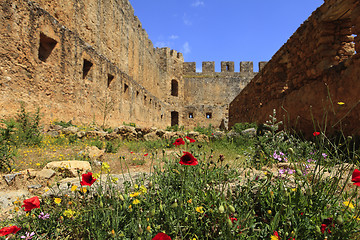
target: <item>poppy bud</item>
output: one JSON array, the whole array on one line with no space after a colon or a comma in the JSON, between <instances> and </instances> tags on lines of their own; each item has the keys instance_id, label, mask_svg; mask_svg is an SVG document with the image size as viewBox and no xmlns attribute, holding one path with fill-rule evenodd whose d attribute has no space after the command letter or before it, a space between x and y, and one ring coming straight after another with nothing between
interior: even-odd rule
<instances>
[{"instance_id":1,"label":"poppy bud","mask_svg":"<svg viewBox=\"0 0 360 240\"><path fill-rule=\"evenodd\" d=\"M138 231L137 231L140 236L143 232L143 230L140 224L138 226Z\"/></svg>"},{"instance_id":2,"label":"poppy bud","mask_svg":"<svg viewBox=\"0 0 360 240\"><path fill-rule=\"evenodd\" d=\"M151 217L155 216L155 212L156 214L155 209L151 209L150 214Z\"/></svg>"},{"instance_id":3,"label":"poppy bud","mask_svg":"<svg viewBox=\"0 0 360 240\"><path fill-rule=\"evenodd\" d=\"M294 154L294 152L293 148L288 148L288 152L291 154Z\"/></svg>"},{"instance_id":4,"label":"poppy bud","mask_svg":"<svg viewBox=\"0 0 360 240\"><path fill-rule=\"evenodd\" d=\"M302 175L302 171L300 169L296 169L296 173L301 176Z\"/></svg>"},{"instance_id":5,"label":"poppy bud","mask_svg":"<svg viewBox=\"0 0 360 240\"><path fill-rule=\"evenodd\" d=\"M175 200L175 202L170 206L173 208L177 208L178 206L177 200Z\"/></svg>"},{"instance_id":6,"label":"poppy bud","mask_svg":"<svg viewBox=\"0 0 360 240\"><path fill-rule=\"evenodd\" d=\"M152 188L153 184L151 180L148 184L148 187L151 188Z\"/></svg>"},{"instance_id":7,"label":"poppy bud","mask_svg":"<svg viewBox=\"0 0 360 240\"><path fill-rule=\"evenodd\" d=\"M321 234L321 230L319 226L316 226L315 229L316 233Z\"/></svg>"},{"instance_id":8,"label":"poppy bud","mask_svg":"<svg viewBox=\"0 0 360 240\"><path fill-rule=\"evenodd\" d=\"M233 224L230 218L227 218L226 222L229 227L232 227L233 225Z\"/></svg>"},{"instance_id":9,"label":"poppy bud","mask_svg":"<svg viewBox=\"0 0 360 240\"><path fill-rule=\"evenodd\" d=\"M221 205L218 210L219 210L220 213L224 213L225 209L223 205Z\"/></svg>"},{"instance_id":10,"label":"poppy bud","mask_svg":"<svg viewBox=\"0 0 360 240\"><path fill-rule=\"evenodd\" d=\"M235 213L235 210L234 206L230 205L229 204L229 209L231 213Z\"/></svg>"},{"instance_id":11,"label":"poppy bud","mask_svg":"<svg viewBox=\"0 0 360 240\"><path fill-rule=\"evenodd\" d=\"M163 206L164 205L160 204L159 208L162 213L164 209L163 210Z\"/></svg>"},{"instance_id":12,"label":"poppy bud","mask_svg":"<svg viewBox=\"0 0 360 240\"><path fill-rule=\"evenodd\" d=\"M102 209L104 205L103 204L103 203L101 199L99 205Z\"/></svg>"},{"instance_id":13,"label":"poppy bud","mask_svg":"<svg viewBox=\"0 0 360 240\"><path fill-rule=\"evenodd\" d=\"M120 193L119 198L122 202L123 201L125 200L123 195L121 194Z\"/></svg>"},{"instance_id":14,"label":"poppy bud","mask_svg":"<svg viewBox=\"0 0 360 240\"><path fill-rule=\"evenodd\" d=\"M338 217L337 215L336 222L337 224L342 225L344 222L343 218L340 214Z\"/></svg>"}]
</instances>

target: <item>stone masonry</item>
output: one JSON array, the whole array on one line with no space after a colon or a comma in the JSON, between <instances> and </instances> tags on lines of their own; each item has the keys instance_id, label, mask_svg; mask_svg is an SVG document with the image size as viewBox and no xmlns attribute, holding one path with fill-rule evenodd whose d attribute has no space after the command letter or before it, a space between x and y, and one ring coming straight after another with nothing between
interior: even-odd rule
<instances>
[{"instance_id":1,"label":"stone masonry","mask_svg":"<svg viewBox=\"0 0 360 240\"><path fill-rule=\"evenodd\" d=\"M251 62L243 62L241 73L234 73L232 62L223 62L221 73L214 73L214 63L204 63L203 73L196 73L189 63L185 63L182 54L168 48L154 48L128 0L32 0L1 0L0 7L0 118L14 116L19 108L20 102L24 102L28 111L33 111L36 107L40 107L45 121L57 119L77 123L89 123L94 122L114 126L124 123L135 123L142 126L154 126L163 128L177 124L192 127L198 125L207 126L211 124L216 127L228 122L228 104L254 76Z\"/></svg>"},{"instance_id":2,"label":"stone masonry","mask_svg":"<svg viewBox=\"0 0 360 240\"><path fill-rule=\"evenodd\" d=\"M331 133L342 131L347 135L360 135L359 121L360 117L360 60L359 56L360 46L360 2L353 0L325 0L324 4L315 11L298 29L263 68L262 72L257 75L231 103L229 111L231 126L238 122L255 122L262 123L269 119L269 115L276 109L278 118L284 122L287 127L302 131L306 136L311 136L314 131L325 131Z\"/></svg>"}]
</instances>

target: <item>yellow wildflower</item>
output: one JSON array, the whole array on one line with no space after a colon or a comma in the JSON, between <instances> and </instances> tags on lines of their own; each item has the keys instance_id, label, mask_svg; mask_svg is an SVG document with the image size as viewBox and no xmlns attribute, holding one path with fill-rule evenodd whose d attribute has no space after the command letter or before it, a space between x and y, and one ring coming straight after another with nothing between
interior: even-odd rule
<instances>
[{"instance_id":1,"label":"yellow wildflower","mask_svg":"<svg viewBox=\"0 0 360 240\"><path fill-rule=\"evenodd\" d=\"M138 184L135 184L134 187L136 189L140 188L139 187Z\"/></svg>"},{"instance_id":2,"label":"yellow wildflower","mask_svg":"<svg viewBox=\"0 0 360 240\"><path fill-rule=\"evenodd\" d=\"M108 172L109 170L110 172L110 167L108 163L107 162L103 162L101 166L102 171Z\"/></svg>"},{"instance_id":3,"label":"yellow wildflower","mask_svg":"<svg viewBox=\"0 0 360 240\"><path fill-rule=\"evenodd\" d=\"M140 203L140 200L136 199L134 199L132 203L133 204L135 205Z\"/></svg>"},{"instance_id":4,"label":"yellow wildflower","mask_svg":"<svg viewBox=\"0 0 360 240\"><path fill-rule=\"evenodd\" d=\"M273 211L269 210L266 212L270 215L273 213L271 212Z\"/></svg>"},{"instance_id":5,"label":"yellow wildflower","mask_svg":"<svg viewBox=\"0 0 360 240\"><path fill-rule=\"evenodd\" d=\"M147 190L145 186L143 185L141 185L140 188L140 192L143 194L147 193Z\"/></svg>"},{"instance_id":6,"label":"yellow wildflower","mask_svg":"<svg viewBox=\"0 0 360 240\"><path fill-rule=\"evenodd\" d=\"M344 105L345 103L340 101L336 104L340 105Z\"/></svg>"},{"instance_id":7,"label":"yellow wildflower","mask_svg":"<svg viewBox=\"0 0 360 240\"><path fill-rule=\"evenodd\" d=\"M142 193L138 192L133 192L135 193L132 193L131 192L130 197L136 197L140 195Z\"/></svg>"},{"instance_id":8,"label":"yellow wildflower","mask_svg":"<svg viewBox=\"0 0 360 240\"><path fill-rule=\"evenodd\" d=\"M354 205L350 202L348 201L344 201L343 204L351 209L354 209Z\"/></svg>"},{"instance_id":9,"label":"yellow wildflower","mask_svg":"<svg viewBox=\"0 0 360 240\"><path fill-rule=\"evenodd\" d=\"M146 231L150 233L151 233L151 226L147 226Z\"/></svg>"},{"instance_id":10,"label":"yellow wildflower","mask_svg":"<svg viewBox=\"0 0 360 240\"><path fill-rule=\"evenodd\" d=\"M117 183L117 182L119 179L115 177L112 177L111 180L113 183Z\"/></svg>"},{"instance_id":11,"label":"yellow wildflower","mask_svg":"<svg viewBox=\"0 0 360 240\"><path fill-rule=\"evenodd\" d=\"M66 217L70 218L74 217L74 216L76 212L70 209L68 209L64 211L63 215Z\"/></svg>"},{"instance_id":12,"label":"yellow wildflower","mask_svg":"<svg viewBox=\"0 0 360 240\"><path fill-rule=\"evenodd\" d=\"M86 187L82 187L81 190L84 194L85 193L87 192L87 188Z\"/></svg>"},{"instance_id":13,"label":"yellow wildflower","mask_svg":"<svg viewBox=\"0 0 360 240\"><path fill-rule=\"evenodd\" d=\"M192 203L192 199L190 199L186 202L190 204Z\"/></svg>"},{"instance_id":14,"label":"yellow wildflower","mask_svg":"<svg viewBox=\"0 0 360 240\"><path fill-rule=\"evenodd\" d=\"M200 207L196 207L196 211L200 213L204 213L203 207L201 205Z\"/></svg>"},{"instance_id":15,"label":"yellow wildflower","mask_svg":"<svg viewBox=\"0 0 360 240\"><path fill-rule=\"evenodd\" d=\"M61 202L62 201L61 198L54 198L54 202L59 205Z\"/></svg>"},{"instance_id":16,"label":"yellow wildflower","mask_svg":"<svg viewBox=\"0 0 360 240\"><path fill-rule=\"evenodd\" d=\"M79 188L75 185L72 185L71 190L73 192L77 190L75 189Z\"/></svg>"}]
</instances>

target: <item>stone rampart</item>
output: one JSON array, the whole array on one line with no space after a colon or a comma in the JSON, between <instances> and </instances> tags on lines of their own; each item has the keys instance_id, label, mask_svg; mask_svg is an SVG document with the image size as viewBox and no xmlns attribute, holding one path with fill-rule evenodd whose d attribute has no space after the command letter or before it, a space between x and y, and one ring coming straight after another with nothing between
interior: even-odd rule
<instances>
[{"instance_id":1,"label":"stone rampart","mask_svg":"<svg viewBox=\"0 0 360 240\"><path fill-rule=\"evenodd\" d=\"M19 108L21 101L26 103L27 107L41 107L45 120L55 119L68 120L79 123L102 122L105 116L108 124L115 125L124 122L134 122L140 125L164 127L170 125L171 118L165 96L170 90L170 83L166 85L176 72L174 66L163 50L154 48L145 31L141 28L141 24L133 14L132 8L128 1L93 1L87 0L75 1L52 1L6 0L0 2L0 81L0 118L14 115ZM181 53L175 53L176 57L182 70L183 59ZM163 57L169 63L165 70L160 63ZM174 52L169 50L169 56L173 58ZM115 11L105 11L110 8Z\"/></svg>"},{"instance_id":2,"label":"stone rampart","mask_svg":"<svg viewBox=\"0 0 360 240\"><path fill-rule=\"evenodd\" d=\"M310 16L278 51L264 67L262 71L256 76L232 102L229 109L230 121L230 126L238 122L255 122L262 123L269 119L269 115L276 109L280 120L283 120L288 127L303 131L306 135L311 135L312 132L326 129L329 132L342 131L346 134L360 134L360 128L358 122L360 118L360 87L359 82L360 74L360 62L359 57L360 45L358 36L360 32L360 6L358 1L352 0L328 0Z\"/></svg>"},{"instance_id":3,"label":"stone rampart","mask_svg":"<svg viewBox=\"0 0 360 240\"><path fill-rule=\"evenodd\" d=\"M184 101L182 110L183 114L181 118L185 126L192 127L197 126L197 125L206 127L210 124L215 127L227 127L229 115L228 117L229 104L241 91L257 73L253 71L253 62L240 62L240 72L234 72L234 62L230 61L223 61L221 64L221 72L215 72L215 62L202 62L202 72L196 72L196 63L192 62L184 62L184 73L183 77L185 93L184 94Z\"/></svg>"}]
</instances>

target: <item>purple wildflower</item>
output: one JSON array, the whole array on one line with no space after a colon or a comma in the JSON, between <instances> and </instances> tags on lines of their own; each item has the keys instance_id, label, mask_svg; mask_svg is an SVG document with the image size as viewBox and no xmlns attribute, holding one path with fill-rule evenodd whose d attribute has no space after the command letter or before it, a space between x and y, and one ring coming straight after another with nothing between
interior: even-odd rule
<instances>
[{"instance_id":1,"label":"purple wildflower","mask_svg":"<svg viewBox=\"0 0 360 240\"><path fill-rule=\"evenodd\" d=\"M285 169L279 169L279 174L281 175L285 173Z\"/></svg>"},{"instance_id":2,"label":"purple wildflower","mask_svg":"<svg viewBox=\"0 0 360 240\"><path fill-rule=\"evenodd\" d=\"M21 239L29 240L32 239L32 238L35 234L35 232L31 232L31 233L26 232L26 234L25 232L26 236L21 236Z\"/></svg>"},{"instance_id":3,"label":"purple wildflower","mask_svg":"<svg viewBox=\"0 0 360 240\"><path fill-rule=\"evenodd\" d=\"M308 163L310 163L314 160L310 158L310 159L307 160Z\"/></svg>"},{"instance_id":4,"label":"purple wildflower","mask_svg":"<svg viewBox=\"0 0 360 240\"><path fill-rule=\"evenodd\" d=\"M44 220L49 218L50 217L49 213L46 213L46 214L43 212L42 211L38 217L39 219L43 219Z\"/></svg>"},{"instance_id":5,"label":"purple wildflower","mask_svg":"<svg viewBox=\"0 0 360 240\"><path fill-rule=\"evenodd\" d=\"M288 169L288 172L287 173L291 175L292 174L295 172L293 169Z\"/></svg>"},{"instance_id":6,"label":"purple wildflower","mask_svg":"<svg viewBox=\"0 0 360 240\"><path fill-rule=\"evenodd\" d=\"M322 155L326 160L326 158L328 155L324 153L322 153Z\"/></svg>"}]
</instances>

